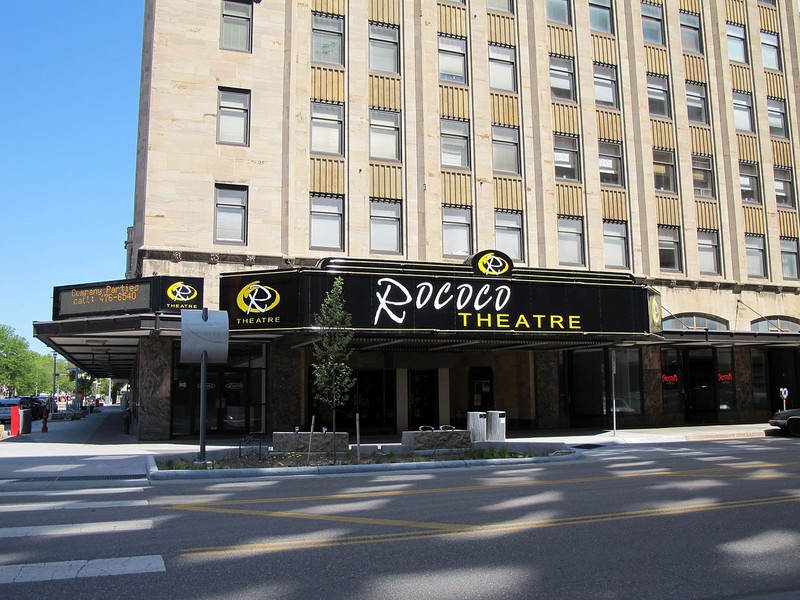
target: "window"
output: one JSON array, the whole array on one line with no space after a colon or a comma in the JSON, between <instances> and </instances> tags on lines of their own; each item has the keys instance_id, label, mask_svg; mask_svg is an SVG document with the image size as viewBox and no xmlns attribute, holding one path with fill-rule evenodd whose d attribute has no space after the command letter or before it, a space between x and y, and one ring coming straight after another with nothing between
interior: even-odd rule
<instances>
[{"instance_id":1,"label":"window","mask_svg":"<svg viewBox=\"0 0 800 600\"><path fill-rule=\"evenodd\" d=\"M399 73L399 32L398 28L386 25L370 24L369 35L369 67L370 71L388 73Z\"/></svg>"},{"instance_id":2,"label":"window","mask_svg":"<svg viewBox=\"0 0 800 600\"><path fill-rule=\"evenodd\" d=\"M438 48L439 74L439 80L445 82L466 83L466 41L462 38L453 38L440 35Z\"/></svg>"},{"instance_id":3,"label":"window","mask_svg":"<svg viewBox=\"0 0 800 600\"><path fill-rule=\"evenodd\" d=\"M458 121L450 119L441 119L440 123L441 131L441 165L445 167L470 168L470 156L469 123L464 121Z\"/></svg>"},{"instance_id":4,"label":"window","mask_svg":"<svg viewBox=\"0 0 800 600\"><path fill-rule=\"evenodd\" d=\"M558 235L559 261L561 265L571 265L582 266L584 262L583 231L583 222L580 218L558 217Z\"/></svg>"},{"instance_id":5,"label":"window","mask_svg":"<svg viewBox=\"0 0 800 600\"><path fill-rule=\"evenodd\" d=\"M226 89L219 89L219 102L217 130L217 142L224 144L249 145L250 91Z\"/></svg>"},{"instance_id":6,"label":"window","mask_svg":"<svg viewBox=\"0 0 800 600\"><path fill-rule=\"evenodd\" d=\"M727 40L729 59L736 62L747 63L748 59L745 26L727 23Z\"/></svg>"},{"instance_id":7,"label":"window","mask_svg":"<svg viewBox=\"0 0 800 600\"><path fill-rule=\"evenodd\" d=\"M777 70L781 70L781 64L779 37L778 34L762 31L761 36L762 58L764 67L768 69Z\"/></svg>"},{"instance_id":8,"label":"window","mask_svg":"<svg viewBox=\"0 0 800 600\"><path fill-rule=\"evenodd\" d=\"M494 89L513 92L516 91L516 80L515 49L511 47L493 45L489 45L489 75L490 87Z\"/></svg>"},{"instance_id":9,"label":"window","mask_svg":"<svg viewBox=\"0 0 800 600\"><path fill-rule=\"evenodd\" d=\"M774 173L776 196L776 202L779 207L795 207L792 170L779 167L774 167Z\"/></svg>"},{"instance_id":10,"label":"window","mask_svg":"<svg viewBox=\"0 0 800 600\"><path fill-rule=\"evenodd\" d=\"M788 132L788 127L785 101L776 99L768 99L768 116L770 131L770 135L774 137L787 139L789 137Z\"/></svg>"},{"instance_id":11,"label":"window","mask_svg":"<svg viewBox=\"0 0 800 600\"><path fill-rule=\"evenodd\" d=\"M343 154L343 105L312 102L311 109L311 153L339 155Z\"/></svg>"},{"instance_id":12,"label":"window","mask_svg":"<svg viewBox=\"0 0 800 600\"><path fill-rule=\"evenodd\" d=\"M574 101L576 97L575 93L574 64L572 59L560 58L551 55L550 60L550 73L551 95L554 100L559 100Z\"/></svg>"},{"instance_id":13,"label":"window","mask_svg":"<svg viewBox=\"0 0 800 600\"><path fill-rule=\"evenodd\" d=\"M401 206L399 202L378 200L372 199L370 203L370 229L371 251L385 253L400 253L402 249L402 235Z\"/></svg>"},{"instance_id":14,"label":"window","mask_svg":"<svg viewBox=\"0 0 800 600\"><path fill-rule=\"evenodd\" d=\"M675 159L673 151L657 150L653 150L654 185L656 190L661 192L676 193L675 163Z\"/></svg>"},{"instance_id":15,"label":"window","mask_svg":"<svg viewBox=\"0 0 800 600\"><path fill-rule=\"evenodd\" d=\"M238 243L242 244L246 242L247 209L248 187L217 184L215 188L215 210L214 243Z\"/></svg>"},{"instance_id":16,"label":"window","mask_svg":"<svg viewBox=\"0 0 800 600\"><path fill-rule=\"evenodd\" d=\"M689 13L680 13L680 26L683 52L702 53L703 49L700 19L700 15Z\"/></svg>"},{"instance_id":17,"label":"window","mask_svg":"<svg viewBox=\"0 0 800 600\"><path fill-rule=\"evenodd\" d=\"M605 268L628 268L627 224L625 222L609 221L604 221L603 225L604 245Z\"/></svg>"},{"instance_id":18,"label":"window","mask_svg":"<svg viewBox=\"0 0 800 600\"><path fill-rule=\"evenodd\" d=\"M618 108L619 104L618 99L617 76L617 71L615 67L606 66L594 64L594 87L596 104L601 107Z\"/></svg>"},{"instance_id":19,"label":"window","mask_svg":"<svg viewBox=\"0 0 800 600\"><path fill-rule=\"evenodd\" d=\"M310 248L343 250L343 196L325 196L311 195L311 201Z\"/></svg>"},{"instance_id":20,"label":"window","mask_svg":"<svg viewBox=\"0 0 800 600\"><path fill-rule=\"evenodd\" d=\"M312 21L312 62L336 65L343 65L343 51L344 47L343 40L344 22L342 18L314 13Z\"/></svg>"},{"instance_id":21,"label":"window","mask_svg":"<svg viewBox=\"0 0 800 600\"><path fill-rule=\"evenodd\" d=\"M761 204L760 188L759 181L759 170L758 165L740 162L739 167L739 178L740 182L741 198L744 203L753 204Z\"/></svg>"},{"instance_id":22,"label":"window","mask_svg":"<svg viewBox=\"0 0 800 600\"><path fill-rule=\"evenodd\" d=\"M647 3L641 3L642 18L643 36L645 42L658 45L665 45L665 41L663 23L663 12L661 6Z\"/></svg>"},{"instance_id":23,"label":"window","mask_svg":"<svg viewBox=\"0 0 800 600\"><path fill-rule=\"evenodd\" d=\"M472 253L471 216L470 208L445 206L442 209L443 225L442 223L443 253L446 256L467 256Z\"/></svg>"},{"instance_id":24,"label":"window","mask_svg":"<svg viewBox=\"0 0 800 600\"><path fill-rule=\"evenodd\" d=\"M669 84L667 78L653 75L647 75L648 89L648 94L649 114L652 116L669 118L671 115L669 93Z\"/></svg>"},{"instance_id":25,"label":"window","mask_svg":"<svg viewBox=\"0 0 800 600\"><path fill-rule=\"evenodd\" d=\"M497 249L505 253L513 260L523 260L522 214L518 212L495 211L495 227L496 245Z\"/></svg>"},{"instance_id":26,"label":"window","mask_svg":"<svg viewBox=\"0 0 800 600\"><path fill-rule=\"evenodd\" d=\"M733 97L734 123L737 131L750 132L754 132L754 124L752 104L752 98L750 94L734 92Z\"/></svg>"},{"instance_id":27,"label":"window","mask_svg":"<svg viewBox=\"0 0 800 600\"><path fill-rule=\"evenodd\" d=\"M682 270L680 232L678 228L659 226L658 231L659 259L661 271L678 272Z\"/></svg>"},{"instance_id":28,"label":"window","mask_svg":"<svg viewBox=\"0 0 800 600\"><path fill-rule=\"evenodd\" d=\"M718 233L716 231L702 230L698 230L698 258L700 273L710 275L719 275L721 271L720 266Z\"/></svg>"},{"instance_id":29,"label":"window","mask_svg":"<svg viewBox=\"0 0 800 600\"><path fill-rule=\"evenodd\" d=\"M519 134L516 128L497 126L492 126L493 167L494 171L503 173L520 174L519 143Z\"/></svg>"},{"instance_id":30,"label":"window","mask_svg":"<svg viewBox=\"0 0 800 600\"><path fill-rule=\"evenodd\" d=\"M613 21L611 0L589 0L589 7L590 27L592 31L609 34L613 34Z\"/></svg>"},{"instance_id":31,"label":"window","mask_svg":"<svg viewBox=\"0 0 800 600\"><path fill-rule=\"evenodd\" d=\"M566 24L571 24L571 13L569 0L547 0L546 8L547 20L552 22Z\"/></svg>"},{"instance_id":32,"label":"window","mask_svg":"<svg viewBox=\"0 0 800 600\"><path fill-rule=\"evenodd\" d=\"M712 160L710 157L692 156L692 162L694 193L695 197L702 198L715 198L715 192L714 179L712 167Z\"/></svg>"},{"instance_id":33,"label":"window","mask_svg":"<svg viewBox=\"0 0 800 600\"><path fill-rule=\"evenodd\" d=\"M487 0L487 8L496 11L509 13L513 12L513 0Z\"/></svg>"},{"instance_id":34,"label":"window","mask_svg":"<svg viewBox=\"0 0 800 600\"><path fill-rule=\"evenodd\" d=\"M758 319L751 321L751 331L778 332L800 332L800 324L794 319L788 317L772 316Z\"/></svg>"},{"instance_id":35,"label":"window","mask_svg":"<svg viewBox=\"0 0 800 600\"><path fill-rule=\"evenodd\" d=\"M623 186L623 178L622 147L620 143L606 142L599 142L599 167L601 184L608 185Z\"/></svg>"},{"instance_id":36,"label":"window","mask_svg":"<svg viewBox=\"0 0 800 600\"><path fill-rule=\"evenodd\" d=\"M686 84L686 94L688 117L691 122L705 124L709 124L709 118L706 91L706 86L703 84L687 83Z\"/></svg>"},{"instance_id":37,"label":"window","mask_svg":"<svg viewBox=\"0 0 800 600\"><path fill-rule=\"evenodd\" d=\"M759 235L745 235L746 256L747 272L749 276L762 278L766 276L766 264L765 241L763 236Z\"/></svg>"},{"instance_id":38,"label":"window","mask_svg":"<svg viewBox=\"0 0 800 600\"><path fill-rule=\"evenodd\" d=\"M554 153L555 175L557 179L576 181L580 181L581 175L580 170L579 147L577 138L558 135L554 135Z\"/></svg>"},{"instance_id":39,"label":"window","mask_svg":"<svg viewBox=\"0 0 800 600\"><path fill-rule=\"evenodd\" d=\"M222 7L221 48L246 52L251 52L251 46L252 2L248 1L223 0Z\"/></svg>"},{"instance_id":40,"label":"window","mask_svg":"<svg viewBox=\"0 0 800 600\"><path fill-rule=\"evenodd\" d=\"M780 243L781 255L782 271L784 279L798 279L800 276L800 270L798 260L798 239L781 238Z\"/></svg>"},{"instance_id":41,"label":"window","mask_svg":"<svg viewBox=\"0 0 800 600\"><path fill-rule=\"evenodd\" d=\"M400 161L400 114L396 112L377 110L370 110L370 158L379 160L394 161Z\"/></svg>"}]
</instances>

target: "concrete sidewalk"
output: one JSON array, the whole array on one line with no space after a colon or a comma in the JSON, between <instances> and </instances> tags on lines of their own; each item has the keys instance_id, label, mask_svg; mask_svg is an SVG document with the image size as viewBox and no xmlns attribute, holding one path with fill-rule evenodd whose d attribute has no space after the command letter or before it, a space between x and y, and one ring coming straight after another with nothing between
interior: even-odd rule
<instances>
[{"instance_id":1,"label":"concrete sidewalk","mask_svg":"<svg viewBox=\"0 0 800 600\"><path fill-rule=\"evenodd\" d=\"M0 487L5 483L37 483L96 480L147 483L148 457L168 455L196 455L199 449L197 440L186 442L137 442L133 434L124 434L122 412L118 405L104 407L80 420L70 421L49 421L47 433L41 433L42 421L33 421L31 433L0 441ZM762 437L780 432L764 423L738 425L718 425L653 429L631 429L612 431L588 431L528 432L509 438L508 445L513 446L515 442L540 443L561 443L570 448L588 448L618 444L658 444L675 442ZM238 450L238 440L213 440L205 447L209 458L221 452ZM391 436L380 440L370 439L369 444L388 447L399 445L399 436Z\"/></svg>"}]
</instances>

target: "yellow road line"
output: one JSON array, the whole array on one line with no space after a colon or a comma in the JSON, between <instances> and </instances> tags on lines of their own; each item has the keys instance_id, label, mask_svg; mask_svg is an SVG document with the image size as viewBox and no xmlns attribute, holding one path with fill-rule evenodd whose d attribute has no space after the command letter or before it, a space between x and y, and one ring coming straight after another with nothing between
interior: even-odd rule
<instances>
[{"instance_id":1,"label":"yellow road line","mask_svg":"<svg viewBox=\"0 0 800 600\"><path fill-rule=\"evenodd\" d=\"M652 509L529 521L508 522L476 526L462 526L452 531L416 531L401 533L343 537L314 540L301 540L218 547L192 548L184 550L180 555L187 558L194 557L225 556L320 548L361 544L417 540L459 535L487 534L522 531L540 528L603 523L617 521L668 516L678 516L717 510L725 510L777 504L800 501L800 493L792 495L689 505L679 505Z\"/></svg>"}]
</instances>

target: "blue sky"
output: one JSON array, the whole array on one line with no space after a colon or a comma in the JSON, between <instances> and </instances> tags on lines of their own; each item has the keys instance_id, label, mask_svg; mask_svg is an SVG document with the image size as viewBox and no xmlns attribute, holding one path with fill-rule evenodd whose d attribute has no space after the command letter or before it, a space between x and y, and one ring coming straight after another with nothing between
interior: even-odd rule
<instances>
[{"instance_id":1,"label":"blue sky","mask_svg":"<svg viewBox=\"0 0 800 600\"><path fill-rule=\"evenodd\" d=\"M49 0L42 2L5 2L0 28L0 68L4 88L0 98L0 304L0 323L14 328L16 334L27 339L32 350L43 354L49 349L33 337L32 321L46 321L52 318L52 294L54 286L125 278L125 229L132 224L144 1L134 0L66 2Z\"/></svg>"}]
</instances>

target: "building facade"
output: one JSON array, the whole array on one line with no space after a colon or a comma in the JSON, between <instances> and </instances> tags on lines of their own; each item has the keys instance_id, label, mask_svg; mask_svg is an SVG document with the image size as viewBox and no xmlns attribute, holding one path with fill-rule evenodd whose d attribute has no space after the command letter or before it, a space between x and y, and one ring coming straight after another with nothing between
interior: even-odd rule
<instances>
[{"instance_id":1,"label":"building facade","mask_svg":"<svg viewBox=\"0 0 800 600\"><path fill-rule=\"evenodd\" d=\"M466 331L442 343L423 333L361 336L352 360L359 380L344 422L358 411L370 432L393 432L423 424L463 423L469 409L505 409L510 429L605 426L615 409L622 426L763 420L777 407L779 388L797 389L800 318L800 250L798 246L798 102L800 98L800 15L796 0L307 0L294 2L225 0L147 0L146 6L134 223L128 232L127 277L201 277L208 308L220 308L221 282L235 274L311 268L329 258L457 267L482 250L495 249L522 270L568 272L575 282L598 273L624 276L659 293L664 328L647 337L588 335L584 340L516 329L521 343L494 345ZM232 331L230 363L215 370L218 390L212 433L258 433L307 424L321 410L309 384L310 339L284 332ZM196 369L180 363L174 334L140 341L134 378L142 438L197 434ZM159 378L154 362L171 374Z\"/></svg>"}]
</instances>

